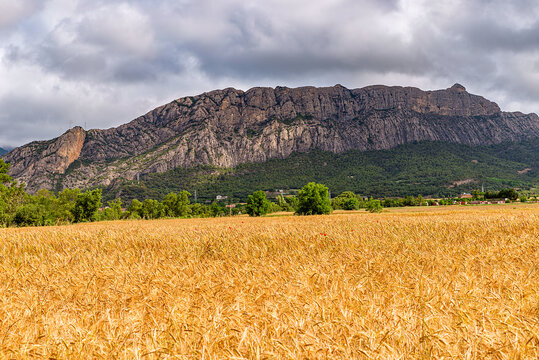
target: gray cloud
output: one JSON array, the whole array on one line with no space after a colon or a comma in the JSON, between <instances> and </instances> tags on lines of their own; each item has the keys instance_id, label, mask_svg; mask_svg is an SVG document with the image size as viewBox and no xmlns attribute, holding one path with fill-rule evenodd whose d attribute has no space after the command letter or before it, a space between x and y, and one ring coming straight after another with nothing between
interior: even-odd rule
<instances>
[{"instance_id":1,"label":"gray cloud","mask_svg":"<svg viewBox=\"0 0 539 360\"><path fill-rule=\"evenodd\" d=\"M362 87L370 84L407 85L430 89L450 86L455 82L463 83L469 90L498 102L504 109L538 112L539 106L539 6L535 0L477 0L448 2L432 2L425 0L333 0L324 2L273 0L264 1L226 0L107 0L51 1L21 0L17 2L0 0L0 97L0 145L19 145L30 140L49 138L63 133L70 122L91 127L116 126L172 99L224 87L331 85L339 83L349 87Z\"/></svg>"}]
</instances>

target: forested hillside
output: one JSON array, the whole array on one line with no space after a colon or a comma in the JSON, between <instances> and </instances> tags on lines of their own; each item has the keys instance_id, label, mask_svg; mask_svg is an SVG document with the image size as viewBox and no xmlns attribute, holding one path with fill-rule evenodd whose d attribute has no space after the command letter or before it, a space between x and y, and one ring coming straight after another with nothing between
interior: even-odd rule
<instances>
[{"instance_id":1,"label":"forested hillside","mask_svg":"<svg viewBox=\"0 0 539 360\"><path fill-rule=\"evenodd\" d=\"M105 198L111 199L118 195L127 200L134 198L160 198L172 191L187 190L192 193L196 190L200 200L215 199L215 195L224 195L236 200L242 200L255 190L265 190L290 192L311 181L325 183L334 195L347 190L367 196L381 197L386 196L430 195L434 196L453 195L479 188L494 190L510 187L529 189L539 185L539 138L523 142L477 147L437 142L424 142L399 146L391 150L375 151L350 151L339 154L317 150L306 153L297 153L285 159L274 159L264 163L249 163L226 169L209 166L204 166L188 169L179 168L160 174L152 174L141 177L139 181L124 182L105 189Z\"/></svg>"}]
</instances>

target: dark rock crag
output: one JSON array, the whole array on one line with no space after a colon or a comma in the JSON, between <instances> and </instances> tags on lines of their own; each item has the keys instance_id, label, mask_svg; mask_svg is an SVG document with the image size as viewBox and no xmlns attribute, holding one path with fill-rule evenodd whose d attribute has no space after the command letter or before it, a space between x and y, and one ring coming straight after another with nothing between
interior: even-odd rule
<instances>
[{"instance_id":1,"label":"dark rock crag","mask_svg":"<svg viewBox=\"0 0 539 360\"><path fill-rule=\"evenodd\" d=\"M402 144L425 140L442 141L472 145L483 145L520 140L527 137L539 137L539 117L535 114L510 113L501 111L498 105L480 96L469 94L462 85L457 84L445 90L427 91L409 87L370 86L358 89L348 89L339 85L326 88L305 87L299 88L254 88L245 92L230 88L178 99L124 125L110 129L85 131L77 126L58 138L44 142L34 142L15 149L2 158L12 164L11 175L27 184L29 191L70 187L106 186L121 178L132 179L139 174L162 172L178 167L188 167L204 164L229 167L248 162L262 162L272 158L285 158L294 152L304 152L316 148L337 153L353 149L366 150L388 149Z\"/></svg>"}]
</instances>

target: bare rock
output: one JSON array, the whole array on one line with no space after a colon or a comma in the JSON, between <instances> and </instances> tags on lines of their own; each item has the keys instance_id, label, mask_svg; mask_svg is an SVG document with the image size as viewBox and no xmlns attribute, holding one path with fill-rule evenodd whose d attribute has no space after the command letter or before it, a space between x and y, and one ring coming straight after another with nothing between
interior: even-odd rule
<instances>
[{"instance_id":1,"label":"bare rock","mask_svg":"<svg viewBox=\"0 0 539 360\"><path fill-rule=\"evenodd\" d=\"M74 127L59 137L49 141L43 141L33 142L29 144L15 149L4 156L3 159L11 164L10 173L14 178L28 184L30 190L37 190L40 188L53 189L56 184L55 181L56 175L64 174L70 165L79 158L82 149L86 138L86 132L80 127Z\"/></svg>"}]
</instances>

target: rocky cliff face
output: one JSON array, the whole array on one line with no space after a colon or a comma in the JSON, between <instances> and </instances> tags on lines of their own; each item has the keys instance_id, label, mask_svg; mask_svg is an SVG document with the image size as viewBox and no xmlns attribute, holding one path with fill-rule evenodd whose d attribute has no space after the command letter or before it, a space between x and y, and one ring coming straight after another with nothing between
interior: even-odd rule
<instances>
[{"instance_id":1,"label":"rocky cliff face","mask_svg":"<svg viewBox=\"0 0 539 360\"><path fill-rule=\"evenodd\" d=\"M176 167L187 167L203 164L229 167L248 162L261 162L273 158L284 158L295 152L308 151L315 148L335 152L341 152L353 149L366 150L387 149L406 143L425 140L435 140L474 145L481 145L520 140L526 137L539 137L539 117L534 114L510 113L502 112L496 104L476 95L469 94L463 86L456 84L447 90L428 91L407 87L372 86L350 90L339 85L327 88L254 88L245 92L231 88L179 99L117 128L85 131L80 128L74 128L58 138L47 142L35 142L16 149L3 157L12 164L11 173L14 177L26 182L31 192L41 188L85 187L99 185L108 185L120 178L133 179L139 174L163 172Z\"/></svg>"},{"instance_id":2,"label":"rocky cliff face","mask_svg":"<svg viewBox=\"0 0 539 360\"><path fill-rule=\"evenodd\" d=\"M85 131L80 127L76 127L71 129L59 137L50 141L42 142L33 142L24 146L15 149L6 155L4 159L11 163L10 174L18 180L27 183L29 191L35 191L41 188L52 189L56 186L55 178L59 175L63 175L70 165L79 158L82 149L85 141L86 135Z\"/></svg>"}]
</instances>

